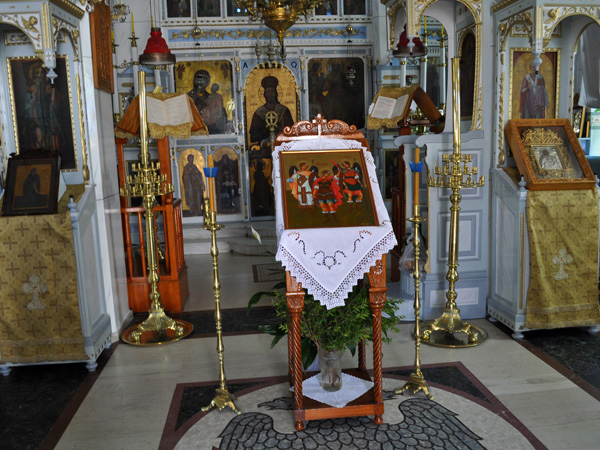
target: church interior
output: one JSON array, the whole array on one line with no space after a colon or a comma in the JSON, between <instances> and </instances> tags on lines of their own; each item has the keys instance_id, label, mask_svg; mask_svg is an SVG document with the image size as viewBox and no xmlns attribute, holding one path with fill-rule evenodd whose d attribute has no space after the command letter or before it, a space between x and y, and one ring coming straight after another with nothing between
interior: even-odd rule
<instances>
[{"instance_id":1,"label":"church interior","mask_svg":"<svg viewBox=\"0 0 600 450\"><path fill-rule=\"evenodd\" d=\"M600 8L594 0L270 0L19 0L0 2L0 252L0 449L398 449L595 449L600 447L599 227L600 117Z\"/></svg>"}]
</instances>

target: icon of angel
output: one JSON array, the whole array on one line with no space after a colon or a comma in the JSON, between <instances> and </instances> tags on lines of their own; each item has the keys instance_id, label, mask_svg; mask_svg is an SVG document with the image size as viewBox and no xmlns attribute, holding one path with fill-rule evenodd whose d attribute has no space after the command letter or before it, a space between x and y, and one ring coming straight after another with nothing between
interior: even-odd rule
<instances>
[{"instance_id":1,"label":"icon of angel","mask_svg":"<svg viewBox=\"0 0 600 450\"><path fill-rule=\"evenodd\" d=\"M333 170L334 174L338 180L341 189L346 199L347 203L359 203L363 201L364 192L363 171L361 166L357 161L353 164L349 161L343 161L341 165L337 164L334 165Z\"/></svg>"},{"instance_id":2,"label":"icon of angel","mask_svg":"<svg viewBox=\"0 0 600 450\"><path fill-rule=\"evenodd\" d=\"M309 164L306 162L300 162L298 167L294 165L289 168L289 177L287 181L291 189L293 195L298 201L300 207L310 207L314 205L314 200L312 190L312 186L318 175L318 169L315 165L309 168Z\"/></svg>"}]
</instances>

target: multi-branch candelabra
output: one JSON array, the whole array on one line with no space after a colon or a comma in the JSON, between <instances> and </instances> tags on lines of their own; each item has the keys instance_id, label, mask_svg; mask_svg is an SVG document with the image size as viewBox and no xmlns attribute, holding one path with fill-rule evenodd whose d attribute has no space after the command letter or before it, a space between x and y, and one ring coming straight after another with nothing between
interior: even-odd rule
<instances>
[{"instance_id":1,"label":"multi-branch candelabra","mask_svg":"<svg viewBox=\"0 0 600 450\"><path fill-rule=\"evenodd\" d=\"M160 299L161 295L158 289L158 284L160 279L159 272L158 258L159 252L156 235L156 229L153 209L156 204L156 196L166 195L173 192L173 185L166 180L166 175L160 173L160 165L151 162L148 147L148 136L146 114L146 94L145 89L140 89L139 99L140 109L140 134L141 146L140 161L134 169L137 175L127 177L126 185L120 190L121 196L134 197L141 197L143 206L145 210L145 231L148 274L148 281L150 285L150 297L151 303L148 318L143 322L127 329L122 336L124 342L136 345L156 345L178 340L190 334L194 327L189 323L184 321L171 319L165 313ZM145 86L145 72L139 71L139 86Z\"/></svg>"},{"instance_id":2,"label":"multi-branch candelabra","mask_svg":"<svg viewBox=\"0 0 600 450\"><path fill-rule=\"evenodd\" d=\"M459 58L452 58L453 104L453 125L454 131L453 154L442 156L443 167L435 167L435 177L428 176L428 187L451 189L452 193L450 196L451 208L448 257L448 271L446 277L450 285L446 294L447 301L443 314L432 322L424 324L422 336L423 341L430 344L447 347L466 347L478 345L487 337L487 333L482 329L461 319L456 301L457 296L456 285L458 278L459 216L461 196L460 189L465 188L478 188L484 185L484 176L478 179L478 172L477 167L470 167L471 155L461 155L460 128ZM460 339L466 335L467 339Z\"/></svg>"}]
</instances>

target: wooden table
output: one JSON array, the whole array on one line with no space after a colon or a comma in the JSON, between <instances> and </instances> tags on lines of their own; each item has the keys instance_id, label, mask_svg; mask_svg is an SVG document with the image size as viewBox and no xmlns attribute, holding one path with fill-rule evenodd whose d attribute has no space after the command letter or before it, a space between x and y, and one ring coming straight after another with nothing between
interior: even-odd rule
<instances>
[{"instance_id":1,"label":"wooden table","mask_svg":"<svg viewBox=\"0 0 600 450\"><path fill-rule=\"evenodd\" d=\"M304 306L304 293L301 284L286 270L286 287L287 305L291 320L288 338L288 356L290 383L294 387L293 400L295 427L299 431L304 429L304 421L332 418L374 415L375 424L382 424L384 409L382 391L382 348L381 313L386 301L386 269L385 254L369 271L367 275L370 283L369 294L369 303L372 311L373 331L373 380L374 386L364 394L341 408L332 407L302 395L302 381L310 375L303 376L301 353L300 319ZM357 368L343 371L360 379L372 380L366 368L366 360L364 343L360 343L359 348L359 363Z\"/></svg>"}]
</instances>

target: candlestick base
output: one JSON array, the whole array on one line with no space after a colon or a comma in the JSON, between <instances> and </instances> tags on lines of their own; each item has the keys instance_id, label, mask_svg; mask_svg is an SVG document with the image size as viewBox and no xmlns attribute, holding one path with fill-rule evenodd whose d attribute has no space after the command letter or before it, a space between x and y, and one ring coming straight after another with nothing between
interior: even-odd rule
<instances>
[{"instance_id":1,"label":"candlestick base","mask_svg":"<svg viewBox=\"0 0 600 450\"><path fill-rule=\"evenodd\" d=\"M435 399L430 392L429 387L422 374L413 372L410 376L410 379L400 388L394 391L397 394L402 394L403 392L408 390L414 394L416 394L421 391L431 400Z\"/></svg>"},{"instance_id":2,"label":"candlestick base","mask_svg":"<svg viewBox=\"0 0 600 450\"><path fill-rule=\"evenodd\" d=\"M202 412L208 411L214 407L217 407L220 411L225 407L229 407L237 414L241 414L241 411L238 410L234 403L236 399L235 396L228 391L227 388L216 388L216 395L208 406L200 408Z\"/></svg>"},{"instance_id":3,"label":"candlestick base","mask_svg":"<svg viewBox=\"0 0 600 450\"><path fill-rule=\"evenodd\" d=\"M473 347L482 343L488 336L487 332L483 329L475 325L471 324L461 319L457 309L446 309L440 317L431 322L424 323L421 335L422 342L433 346L458 348L465 347Z\"/></svg>"},{"instance_id":4,"label":"candlestick base","mask_svg":"<svg viewBox=\"0 0 600 450\"><path fill-rule=\"evenodd\" d=\"M141 346L149 346L160 345L178 341L186 337L192 333L193 329L193 325L185 321L172 319L167 316L162 308L155 311L151 311L148 318L142 323L129 327L122 335L122 340L126 343Z\"/></svg>"}]
</instances>

